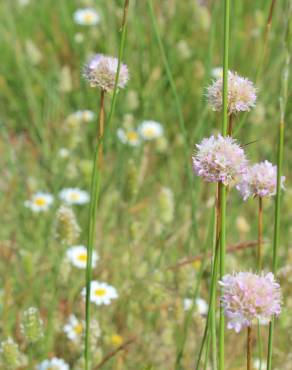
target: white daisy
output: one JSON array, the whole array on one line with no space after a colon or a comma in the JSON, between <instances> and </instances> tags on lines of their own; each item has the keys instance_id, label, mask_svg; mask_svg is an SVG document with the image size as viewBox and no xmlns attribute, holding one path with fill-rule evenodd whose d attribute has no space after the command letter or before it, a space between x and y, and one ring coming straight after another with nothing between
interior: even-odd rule
<instances>
[{"instance_id":1,"label":"white daisy","mask_svg":"<svg viewBox=\"0 0 292 370\"><path fill-rule=\"evenodd\" d=\"M79 321L75 315L70 315L66 325L63 328L63 329L67 336L71 341L78 341L82 336L84 328L84 322Z\"/></svg>"},{"instance_id":2,"label":"white daisy","mask_svg":"<svg viewBox=\"0 0 292 370\"><path fill-rule=\"evenodd\" d=\"M38 365L36 366L37 370L69 370L69 365L62 359L60 359L55 357L49 360L45 360Z\"/></svg>"},{"instance_id":3,"label":"white daisy","mask_svg":"<svg viewBox=\"0 0 292 370\"><path fill-rule=\"evenodd\" d=\"M36 192L31 198L31 199L24 202L24 205L29 208L34 212L40 212L47 211L50 207L53 202L53 197L50 193Z\"/></svg>"},{"instance_id":4,"label":"white daisy","mask_svg":"<svg viewBox=\"0 0 292 370\"><path fill-rule=\"evenodd\" d=\"M138 146L141 142L139 135L137 131L133 129L131 129L125 130L121 128L117 130L117 135L119 139L123 144L127 144L131 146Z\"/></svg>"},{"instance_id":5,"label":"white daisy","mask_svg":"<svg viewBox=\"0 0 292 370\"><path fill-rule=\"evenodd\" d=\"M197 298L195 301L196 307L197 312L201 315L203 316L207 315L208 311L208 304L205 300L201 298ZM185 311L189 311L193 306L193 299L187 298L185 298L183 302L184 309Z\"/></svg>"},{"instance_id":6,"label":"white daisy","mask_svg":"<svg viewBox=\"0 0 292 370\"><path fill-rule=\"evenodd\" d=\"M79 246L74 246L70 247L67 251L67 257L70 262L76 267L80 269L84 269L86 268L87 260L87 251L86 247L82 245L77 245ZM97 262L99 258L96 252L94 251L93 250L92 259L92 268L96 267Z\"/></svg>"},{"instance_id":7,"label":"white daisy","mask_svg":"<svg viewBox=\"0 0 292 370\"><path fill-rule=\"evenodd\" d=\"M95 281L91 281L90 292L90 300L97 305L109 305L113 299L117 299L118 298L118 294L116 290L113 286L108 285L107 283ZM86 289L84 288L83 287L82 294L85 298L86 293Z\"/></svg>"},{"instance_id":8,"label":"white daisy","mask_svg":"<svg viewBox=\"0 0 292 370\"><path fill-rule=\"evenodd\" d=\"M138 129L138 131L141 137L145 140L149 141L154 140L162 136L164 131L162 125L159 123L155 121L145 121L141 123Z\"/></svg>"},{"instance_id":9,"label":"white daisy","mask_svg":"<svg viewBox=\"0 0 292 370\"><path fill-rule=\"evenodd\" d=\"M75 22L76 23L83 26L92 26L98 24L100 21L100 17L98 13L92 8L85 8L83 9L79 9L74 13L73 18Z\"/></svg>"},{"instance_id":10,"label":"white daisy","mask_svg":"<svg viewBox=\"0 0 292 370\"><path fill-rule=\"evenodd\" d=\"M85 191L81 190L77 188L64 188L59 194L60 198L67 204L72 205L76 204L81 205L87 203L88 203L90 198L88 193Z\"/></svg>"}]
</instances>

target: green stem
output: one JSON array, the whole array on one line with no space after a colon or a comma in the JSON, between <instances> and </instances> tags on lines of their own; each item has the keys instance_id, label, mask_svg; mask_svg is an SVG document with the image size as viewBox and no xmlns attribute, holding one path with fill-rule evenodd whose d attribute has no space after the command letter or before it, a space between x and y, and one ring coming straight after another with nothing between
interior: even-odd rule
<instances>
[{"instance_id":1,"label":"green stem","mask_svg":"<svg viewBox=\"0 0 292 370\"><path fill-rule=\"evenodd\" d=\"M104 136L104 92L102 91L101 96L99 122L99 139L95 149L94 160L94 165L92 174L91 189L91 195L89 219L88 242L88 254L86 272L86 316L85 339L84 357L85 361L85 370L90 370L90 293L90 289L92 273L92 255L95 238L96 222L96 216L100 190L100 177L102 161L102 151ZM122 33L118 56L118 63L113 94L108 118L106 124L106 130L110 127L112 118L114 113L117 95L119 77L126 39L127 20L128 18L129 0L125 0L123 18L121 28Z\"/></svg>"},{"instance_id":2,"label":"green stem","mask_svg":"<svg viewBox=\"0 0 292 370\"><path fill-rule=\"evenodd\" d=\"M201 361L202 355L206 340L207 340L208 329L210 324L211 316L211 308L213 303L214 295L214 289L216 289L217 275L218 270L219 254L218 248L216 248L216 252L214 257L213 266L212 270L213 272L211 280L211 288L209 304L209 308L204 332L202 341L199 352L198 357L195 368L195 370L199 370L200 368L199 366Z\"/></svg>"},{"instance_id":3,"label":"green stem","mask_svg":"<svg viewBox=\"0 0 292 370\"><path fill-rule=\"evenodd\" d=\"M223 108L222 131L222 135L225 136L227 135L228 123L228 85L229 51L229 46L230 4L230 0L225 0L224 19L224 44L223 67ZM220 233L220 279L222 279L224 275L225 271L225 260L226 238L226 188L221 182L219 185L220 211L220 218L221 222ZM225 358L224 354L225 350L224 348L225 326L224 310L221 304L220 307L220 312L219 335L219 369L224 370L224 366Z\"/></svg>"},{"instance_id":4,"label":"green stem","mask_svg":"<svg viewBox=\"0 0 292 370\"><path fill-rule=\"evenodd\" d=\"M276 275L278 262L278 251L280 227L281 186L282 178L283 159L284 151L284 142L285 120L285 114L287 102L288 90L289 72L291 57L291 40L290 17L292 10L292 5L289 0L287 7L287 21L285 33L285 44L286 56L282 79L282 88L280 100L280 108L281 116L279 125L278 142L277 165L277 186L275 206L275 223L274 228L273 251L272 270L275 276ZM270 322L269 331L267 366L267 370L272 370L272 365L273 337L274 333L274 316Z\"/></svg>"},{"instance_id":5,"label":"green stem","mask_svg":"<svg viewBox=\"0 0 292 370\"><path fill-rule=\"evenodd\" d=\"M99 196L100 190L100 186L102 158L102 151L101 153L103 135L102 137L104 122L104 90L101 93L100 105L99 122L98 124L99 128L99 135L97 144L95 149L93 171L92 170L91 190L90 192L91 196L89 218L88 238L87 251L86 281L86 310L85 343L84 352L85 366L85 370L90 370L90 290L92 275L92 255L95 242L96 226L96 218Z\"/></svg>"},{"instance_id":6,"label":"green stem","mask_svg":"<svg viewBox=\"0 0 292 370\"><path fill-rule=\"evenodd\" d=\"M122 22L121 27L121 39L118 56L118 64L114 88L109 114L107 118L106 127L107 130L111 125L111 121L115 110L116 101L117 97L118 85L119 78L122 61L124 53L126 38L127 25L129 6L130 0L125 0L124 5L124 9Z\"/></svg>"},{"instance_id":7,"label":"green stem","mask_svg":"<svg viewBox=\"0 0 292 370\"><path fill-rule=\"evenodd\" d=\"M259 273L262 269L262 255L263 235L263 198L261 197L259 197L258 208L258 239L257 258L257 269Z\"/></svg>"},{"instance_id":8,"label":"green stem","mask_svg":"<svg viewBox=\"0 0 292 370\"><path fill-rule=\"evenodd\" d=\"M247 350L247 370L252 370L252 327L249 327L248 325L247 330L247 344L246 342Z\"/></svg>"}]
</instances>

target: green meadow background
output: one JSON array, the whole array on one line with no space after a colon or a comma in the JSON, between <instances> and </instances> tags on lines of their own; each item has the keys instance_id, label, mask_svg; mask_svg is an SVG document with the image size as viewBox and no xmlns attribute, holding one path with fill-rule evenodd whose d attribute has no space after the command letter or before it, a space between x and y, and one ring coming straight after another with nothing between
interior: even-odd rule
<instances>
[{"instance_id":1,"label":"green meadow background","mask_svg":"<svg viewBox=\"0 0 292 370\"><path fill-rule=\"evenodd\" d=\"M200 297L208 301L212 239L215 185L203 183L191 173L191 156L196 144L204 137L220 131L221 115L211 111L206 102L206 87L212 80L212 69L222 65L223 29L223 1L167 0L153 0L156 19L168 62L178 93L186 128L185 136L179 122L178 111L154 30L146 0L130 0L127 36L123 61L129 66L130 78L127 88L118 93L116 108L110 127L106 127L105 148L105 163L102 176L101 199L98 212L96 250L101 258L93 274L96 280L105 281L117 288L120 297L109 306L92 306L92 316L100 323L101 333L96 351L96 364L118 347L112 336L119 336L122 342L135 340L103 365L102 369L153 370L193 370L206 319L197 312L184 311L183 299ZM0 0L0 108L0 164L1 168L0 187L1 224L0 229L0 340L12 336L24 353L31 353L33 366L53 355L65 359L74 370L82 353L82 345L74 346L61 331L70 313L84 319L84 303L79 293L85 284L85 273L65 263L66 248L53 237L59 191L69 186L89 191L93 153L97 127L96 120L70 129L64 124L67 117L78 110L88 109L98 113L99 93L87 85L81 74L83 66L93 52L118 56L123 2L116 0L77 1L71 0L31 0L27 6L21 6L17 0ZM246 115L238 117L235 127L235 137L245 146L250 161L268 160L276 163L278 126L280 118L279 99L287 49L285 45L288 17L286 0L276 2L265 52L264 41L270 0L237 0L231 2L230 68L253 81L257 88L258 97L256 109ZM284 164L285 188L282 205L280 243L280 278L284 295L283 313L276 323L274 369L291 370L292 357L291 284L292 277L291 228L292 208L291 168L292 164L291 89L287 99ZM231 246L257 240L257 201L243 202L236 190L231 189L228 195L227 224L227 244ZM117 129L131 124L136 127L144 120L156 120L164 126L164 141L143 143L136 148L121 143L117 137ZM21 333L20 323L23 310L31 306L38 307L44 322L44 337L41 342L28 348ZM226 332L226 370L245 369L245 333ZM264 202L264 263L268 271L271 265L274 212L274 202L272 198ZM254 269L254 248L244 248L227 254L226 272ZM48 212L36 214L24 207L24 202L36 191L45 191L55 195L55 202ZM102 18L97 26L80 26L73 22L73 11L86 6L94 7ZM73 206L82 230L78 244L87 244L88 205ZM173 192L174 207L170 222L164 222L161 191L165 186ZM131 196L132 179L129 165L138 173L135 196ZM68 158L59 158L59 150L64 147L72 149ZM106 97L106 111L108 115L111 98L110 93ZM266 351L267 331L265 327L262 331Z\"/></svg>"}]
</instances>

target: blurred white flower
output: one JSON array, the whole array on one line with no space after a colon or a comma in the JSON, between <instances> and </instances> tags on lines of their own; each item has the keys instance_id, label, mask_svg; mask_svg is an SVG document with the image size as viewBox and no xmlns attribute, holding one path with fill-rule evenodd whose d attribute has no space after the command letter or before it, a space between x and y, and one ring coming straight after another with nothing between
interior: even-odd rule
<instances>
[{"instance_id":1,"label":"blurred white flower","mask_svg":"<svg viewBox=\"0 0 292 370\"><path fill-rule=\"evenodd\" d=\"M203 316L207 315L209 306L208 307L208 303L205 300L201 298L197 298L195 301L196 307L197 312L201 315ZM192 308L194 300L190 298L185 298L183 302L184 309L185 311L189 311Z\"/></svg>"},{"instance_id":2,"label":"blurred white flower","mask_svg":"<svg viewBox=\"0 0 292 370\"><path fill-rule=\"evenodd\" d=\"M119 139L123 144L127 144L131 146L138 146L141 142L139 135L137 131L133 129L129 129L125 130L121 128L117 130L117 135Z\"/></svg>"},{"instance_id":3,"label":"blurred white flower","mask_svg":"<svg viewBox=\"0 0 292 370\"><path fill-rule=\"evenodd\" d=\"M204 316L207 315L209 307L207 302L205 300L201 298L197 298L196 301L196 307L199 313Z\"/></svg>"},{"instance_id":4,"label":"blurred white flower","mask_svg":"<svg viewBox=\"0 0 292 370\"><path fill-rule=\"evenodd\" d=\"M107 284L107 283L95 281L91 281L90 292L90 301L96 304L97 305L109 305L113 299L117 299L118 298L118 294L116 290L113 286ZM86 293L86 289L84 287L81 294L85 297Z\"/></svg>"},{"instance_id":5,"label":"blurred white flower","mask_svg":"<svg viewBox=\"0 0 292 370\"><path fill-rule=\"evenodd\" d=\"M74 315L70 315L68 319L67 323L63 328L64 331L68 338L69 339L72 341L78 341L82 336L84 327L84 323L78 320L76 316Z\"/></svg>"},{"instance_id":6,"label":"blurred white flower","mask_svg":"<svg viewBox=\"0 0 292 370\"><path fill-rule=\"evenodd\" d=\"M49 360L45 360L38 365L37 365L36 369L39 370L69 370L69 365L62 359L58 359L60 358L53 357L53 358Z\"/></svg>"},{"instance_id":7,"label":"blurred white flower","mask_svg":"<svg viewBox=\"0 0 292 370\"><path fill-rule=\"evenodd\" d=\"M139 125L138 131L140 135L144 140L149 141L154 140L162 136L163 136L164 131L162 125L156 121L146 120Z\"/></svg>"},{"instance_id":8,"label":"blurred white flower","mask_svg":"<svg viewBox=\"0 0 292 370\"><path fill-rule=\"evenodd\" d=\"M193 300L189 298L185 298L183 301L183 306L185 311L187 311L191 309L193 304Z\"/></svg>"},{"instance_id":9,"label":"blurred white flower","mask_svg":"<svg viewBox=\"0 0 292 370\"><path fill-rule=\"evenodd\" d=\"M263 370L267 368L267 365L266 361L262 360L261 362L260 359L255 359L253 363L253 366L255 370Z\"/></svg>"},{"instance_id":10,"label":"blurred white flower","mask_svg":"<svg viewBox=\"0 0 292 370\"><path fill-rule=\"evenodd\" d=\"M30 0L18 0L19 7L20 6L24 6L22 7L29 5L30 4Z\"/></svg>"},{"instance_id":11,"label":"blurred white flower","mask_svg":"<svg viewBox=\"0 0 292 370\"><path fill-rule=\"evenodd\" d=\"M76 23L83 26L92 26L98 24L100 21L100 17L98 13L92 8L86 8L82 9L78 9L77 12L76 10L73 16L75 23Z\"/></svg>"},{"instance_id":12,"label":"blurred white flower","mask_svg":"<svg viewBox=\"0 0 292 370\"><path fill-rule=\"evenodd\" d=\"M79 246L74 246L70 247L67 251L67 257L70 262L76 267L80 269L84 269L86 268L87 260L87 249L86 247L82 245L77 245ZM97 262L99 258L96 252L94 251L93 250L92 259L92 268L96 267Z\"/></svg>"},{"instance_id":13,"label":"blurred white flower","mask_svg":"<svg viewBox=\"0 0 292 370\"><path fill-rule=\"evenodd\" d=\"M223 68L221 67L216 67L212 69L211 72L212 77L215 77L213 78L218 79L222 77L223 75Z\"/></svg>"},{"instance_id":14,"label":"blurred white flower","mask_svg":"<svg viewBox=\"0 0 292 370\"><path fill-rule=\"evenodd\" d=\"M47 211L50 207L53 202L53 197L50 193L36 192L31 198L31 199L24 202L25 207L29 208L34 212L40 212Z\"/></svg>"},{"instance_id":15,"label":"blurred white flower","mask_svg":"<svg viewBox=\"0 0 292 370\"><path fill-rule=\"evenodd\" d=\"M73 122L82 123L87 123L94 120L95 116L95 114L93 111L89 110L79 110L75 112L70 114L66 119L66 122L73 123Z\"/></svg>"},{"instance_id":16,"label":"blurred white flower","mask_svg":"<svg viewBox=\"0 0 292 370\"><path fill-rule=\"evenodd\" d=\"M82 43L84 41L84 37L83 33L78 32L78 34L77 32L74 36L74 39L76 43Z\"/></svg>"},{"instance_id":17,"label":"blurred white flower","mask_svg":"<svg viewBox=\"0 0 292 370\"><path fill-rule=\"evenodd\" d=\"M65 159L69 157L70 153L70 150L66 148L60 148L58 152L58 156L61 158Z\"/></svg>"},{"instance_id":18,"label":"blurred white flower","mask_svg":"<svg viewBox=\"0 0 292 370\"><path fill-rule=\"evenodd\" d=\"M88 193L85 191L81 190L77 188L64 188L59 194L60 197L66 204L73 205L75 204L80 205L88 203L90 198Z\"/></svg>"},{"instance_id":19,"label":"blurred white flower","mask_svg":"<svg viewBox=\"0 0 292 370\"><path fill-rule=\"evenodd\" d=\"M36 65L40 63L43 57L41 52L37 45L30 39L29 39L25 41L25 51L28 58L30 62L34 65Z\"/></svg>"}]
</instances>

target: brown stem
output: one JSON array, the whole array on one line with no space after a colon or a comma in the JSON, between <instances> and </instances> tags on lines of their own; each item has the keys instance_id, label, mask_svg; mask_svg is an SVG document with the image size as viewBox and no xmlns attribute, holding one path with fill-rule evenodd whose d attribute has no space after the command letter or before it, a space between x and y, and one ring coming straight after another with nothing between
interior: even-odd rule
<instances>
[{"instance_id":1,"label":"brown stem","mask_svg":"<svg viewBox=\"0 0 292 370\"><path fill-rule=\"evenodd\" d=\"M272 0L271 3L269 13L267 22L267 26L270 26L272 22L272 20L274 8L276 1L277 0Z\"/></svg>"},{"instance_id":2,"label":"brown stem","mask_svg":"<svg viewBox=\"0 0 292 370\"><path fill-rule=\"evenodd\" d=\"M228 246L226 251L227 253L231 253L243 250L250 248L257 247L258 243L257 239L256 241L249 241L240 243L233 245ZM201 261L204 259L205 255L206 254L202 254L195 257L190 258L181 260L176 264L165 269L170 270L175 269L188 265L197 261ZM209 258L213 255L210 251L207 255Z\"/></svg>"},{"instance_id":3,"label":"brown stem","mask_svg":"<svg viewBox=\"0 0 292 370\"><path fill-rule=\"evenodd\" d=\"M103 367L103 365L107 362L118 353L123 350L124 350L131 344L137 340L137 339L138 338L134 337L125 342L121 345L115 350L107 354L95 368L94 366L94 370L97 370Z\"/></svg>"},{"instance_id":4,"label":"brown stem","mask_svg":"<svg viewBox=\"0 0 292 370\"><path fill-rule=\"evenodd\" d=\"M251 327L247 327L247 370L252 370L252 327L250 326Z\"/></svg>"},{"instance_id":5,"label":"brown stem","mask_svg":"<svg viewBox=\"0 0 292 370\"><path fill-rule=\"evenodd\" d=\"M262 268L262 255L263 235L263 201L262 197L259 197L258 210L258 239L257 258L257 267L259 273Z\"/></svg>"},{"instance_id":6,"label":"brown stem","mask_svg":"<svg viewBox=\"0 0 292 370\"><path fill-rule=\"evenodd\" d=\"M128 12L129 6L129 0L125 0L124 7L123 17L122 22L121 28L122 30L125 25L127 21Z\"/></svg>"},{"instance_id":7,"label":"brown stem","mask_svg":"<svg viewBox=\"0 0 292 370\"><path fill-rule=\"evenodd\" d=\"M221 208L219 192L219 183L217 183L216 192L216 248L217 250L219 246L220 230L221 226L220 217L220 208Z\"/></svg>"},{"instance_id":8,"label":"brown stem","mask_svg":"<svg viewBox=\"0 0 292 370\"><path fill-rule=\"evenodd\" d=\"M233 123L234 115L232 114L229 115L228 124L228 136L232 136L233 127Z\"/></svg>"},{"instance_id":9,"label":"brown stem","mask_svg":"<svg viewBox=\"0 0 292 370\"><path fill-rule=\"evenodd\" d=\"M98 124L99 128L98 126L99 133L98 135L99 149L98 147L99 155L99 162L98 164L100 168L102 167L103 163L103 146L104 126L105 117L104 110L104 103L105 91L103 90L101 90L100 105L100 110Z\"/></svg>"}]
</instances>

